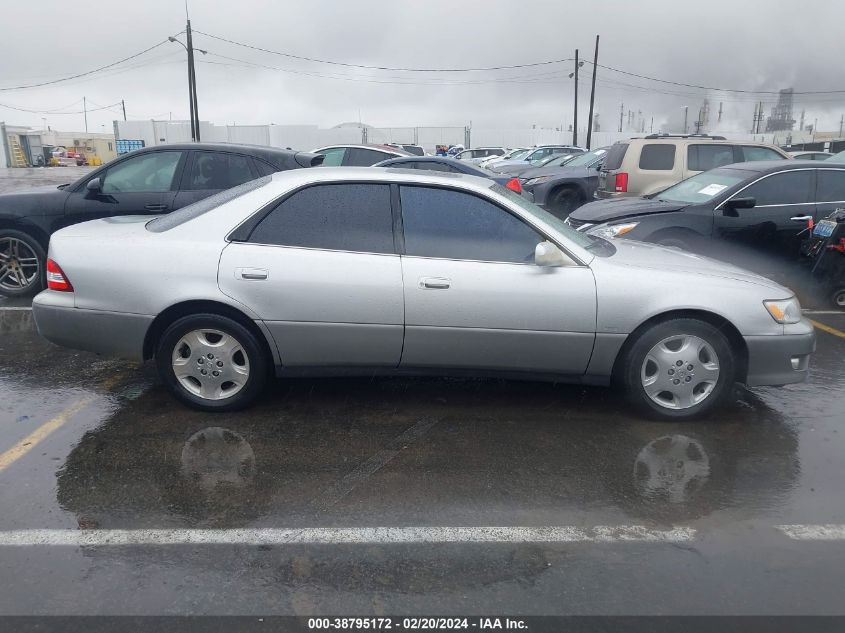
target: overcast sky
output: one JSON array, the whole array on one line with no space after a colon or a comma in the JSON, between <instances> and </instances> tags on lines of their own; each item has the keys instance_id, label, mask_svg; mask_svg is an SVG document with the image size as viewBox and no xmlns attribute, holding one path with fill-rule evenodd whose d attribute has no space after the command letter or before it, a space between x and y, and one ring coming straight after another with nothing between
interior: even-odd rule
<instances>
[{"instance_id":1,"label":"overcast sky","mask_svg":"<svg viewBox=\"0 0 845 633\"><path fill-rule=\"evenodd\" d=\"M239 1L189 0L192 26L196 30L270 50L348 63L399 68L461 68L517 65L572 57L576 48L591 61L595 36L601 35L599 63L633 73L684 83L725 88L774 91L790 86L799 91L844 90L840 31L845 19L845 2L830 0L795 2L712 0L707 2L596 0L573 2L558 0L331 0ZM437 73L368 70L296 60L245 48L196 34L194 46L208 51L197 67L200 118L218 123L259 124L315 124L326 127L359 119L374 126L463 125L509 128L570 126L573 114L572 62L498 71ZM1 1L3 29L0 45L0 88L37 83L80 73L134 54L185 29L185 12L182 0L42 0L38 2ZM54 130L82 131L82 114L30 113L9 109L80 111L84 95L91 109L125 100L128 118L187 119L186 54L178 44L170 43L103 73L39 88L0 91L0 122L41 127L43 117ZM689 106L691 126L706 91L655 82L599 69L596 102L602 130L617 130L620 106L642 112L648 131L653 116L656 127L683 127L683 106ZM722 130L749 131L755 99L772 100L772 95L710 93L713 121L720 102L724 105ZM795 95L795 118L806 108L806 125L818 119L819 130L837 130L845 101L842 95ZM88 114L89 131L112 131L112 120L121 116L119 106ZM591 69L587 64L581 70L579 118L585 126ZM245 62L294 71L263 69Z\"/></svg>"}]
</instances>

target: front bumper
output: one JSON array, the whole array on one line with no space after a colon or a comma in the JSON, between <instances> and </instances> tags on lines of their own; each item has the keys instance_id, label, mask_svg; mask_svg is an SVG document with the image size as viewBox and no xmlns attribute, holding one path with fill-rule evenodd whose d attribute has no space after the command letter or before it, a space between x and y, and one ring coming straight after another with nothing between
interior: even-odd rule
<instances>
[{"instance_id":1,"label":"front bumper","mask_svg":"<svg viewBox=\"0 0 845 633\"><path fill-rule=\"evenodd\" d=\"M804 382L808 379L810 355L816 350L815 333L812 325L804 318L800 323L786 326L784 335L764 336L744 336L748 352L748 369L746 383L750 387L767 385L776 386Z\"/></svg>"},{"instance_id":2,"label":"front bumper","mask_svg":"<svg viewBox=\"0 0 845 633\"><path fill-rule=\"evenodd\" d=\"M72 304L72 295L48 290L36 295L32 304L32 312L39 334L50 342L61 346L142 361L144 340L149 327L153 320L153 316L74 308Z\"/></svg>"}]
</instances>

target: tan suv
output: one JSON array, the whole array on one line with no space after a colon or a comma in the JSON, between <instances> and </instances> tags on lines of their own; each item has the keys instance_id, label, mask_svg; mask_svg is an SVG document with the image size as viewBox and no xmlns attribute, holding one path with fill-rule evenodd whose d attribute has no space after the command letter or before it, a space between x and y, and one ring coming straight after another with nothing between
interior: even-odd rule
<instances>
[{"instance_id":1,"label":"tan suv","mask_svg":"<svg viewBox=\"0 0 845 633\"><path fill-rule=\"evenodd\" d=\"M720 136L698 135L676 135L655 134L640 138L635 138L615 143L609 150L599 175L595 198L604 198L643 196L655 193L698 173L728 164L751 161L789 159L788 154L774 146L761 143L730 141Z\"/></svg>"}]
</instances>

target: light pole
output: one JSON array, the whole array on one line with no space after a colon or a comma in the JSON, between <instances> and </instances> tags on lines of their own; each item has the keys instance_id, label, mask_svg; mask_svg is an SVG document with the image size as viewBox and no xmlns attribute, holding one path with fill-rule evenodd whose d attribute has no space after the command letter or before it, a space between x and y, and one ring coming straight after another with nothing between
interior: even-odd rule
<instances>
[{"instance_id":1,"label":"light pole","mask_svg":"<svg viewBox=\"0 0 845 633\"><path fill-rule=\"evenodd\" d=\"M193 48L191 41L189 32L188 46L176 38L172 36L167 39L172 42L178 43L185 49L188 56L188 77L189 99L189 112L191 127L191 135L193 141L200 141L200 135L198 111L197 107L196 80L194 67ZM195 49L206 55L207 51L200 49Z\"/></svg>"},{"instance_id":2,"label":"light pole","mask_svg":"<svg viewBox=\"0 0 845 633\"><path fill-rule=\"evenodd\" d=\"M688 106L683 106L685 111L684 120L684 134L687 134L688 128Z\"/></svg>"},{"instance_id":3,"label":"light pole","mask_svg":"<svg viewBox=\"0 0 845 633\"><path fill-rule=\"evenodd\" d=\"M569 78L574 78L574 116L573 133L572 144L577 146L578 105L578 70L584 64L583 60L579 62L579 52L577 48L575 51L575 68L574 72L569 74Z\"/></svg>"}]
</instances>

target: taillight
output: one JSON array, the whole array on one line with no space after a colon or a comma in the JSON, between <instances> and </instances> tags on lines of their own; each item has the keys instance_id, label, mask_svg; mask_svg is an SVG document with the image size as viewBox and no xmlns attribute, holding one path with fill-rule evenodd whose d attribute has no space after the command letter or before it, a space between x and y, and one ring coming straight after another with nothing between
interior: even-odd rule
<instances>
[{"instance_id":1,"label":"taillight","mask_svg":"<svg viewBox=\"0 0 845 633\"><path fill-rule=\"evenodd\" d=\"M519 194L523 193L522 192L522 187L517 177L512 179L508 181L505 185L505 187Z\"/></svg>"},{"instance_id":2,"label":"taillight","mask_svg":"<svg viewBox=\"0 0 845 633\"><path fill-rule=\"evenodd\" d=\"M628 184L628 173L622 172L616 174L615 179L615 192L627 192Z\"/></svg>"},{"instance_id":3,"label":"taillight","mask_svg":"<svg viewBox=\"0 0 845 633\"><path fill-rule=\"evenodd\" d=\"M74 290L70 282L58 264L51 259L47 259L47 284L49 289L58 291L73 292Z\"/></svg>"}]
</instances>

